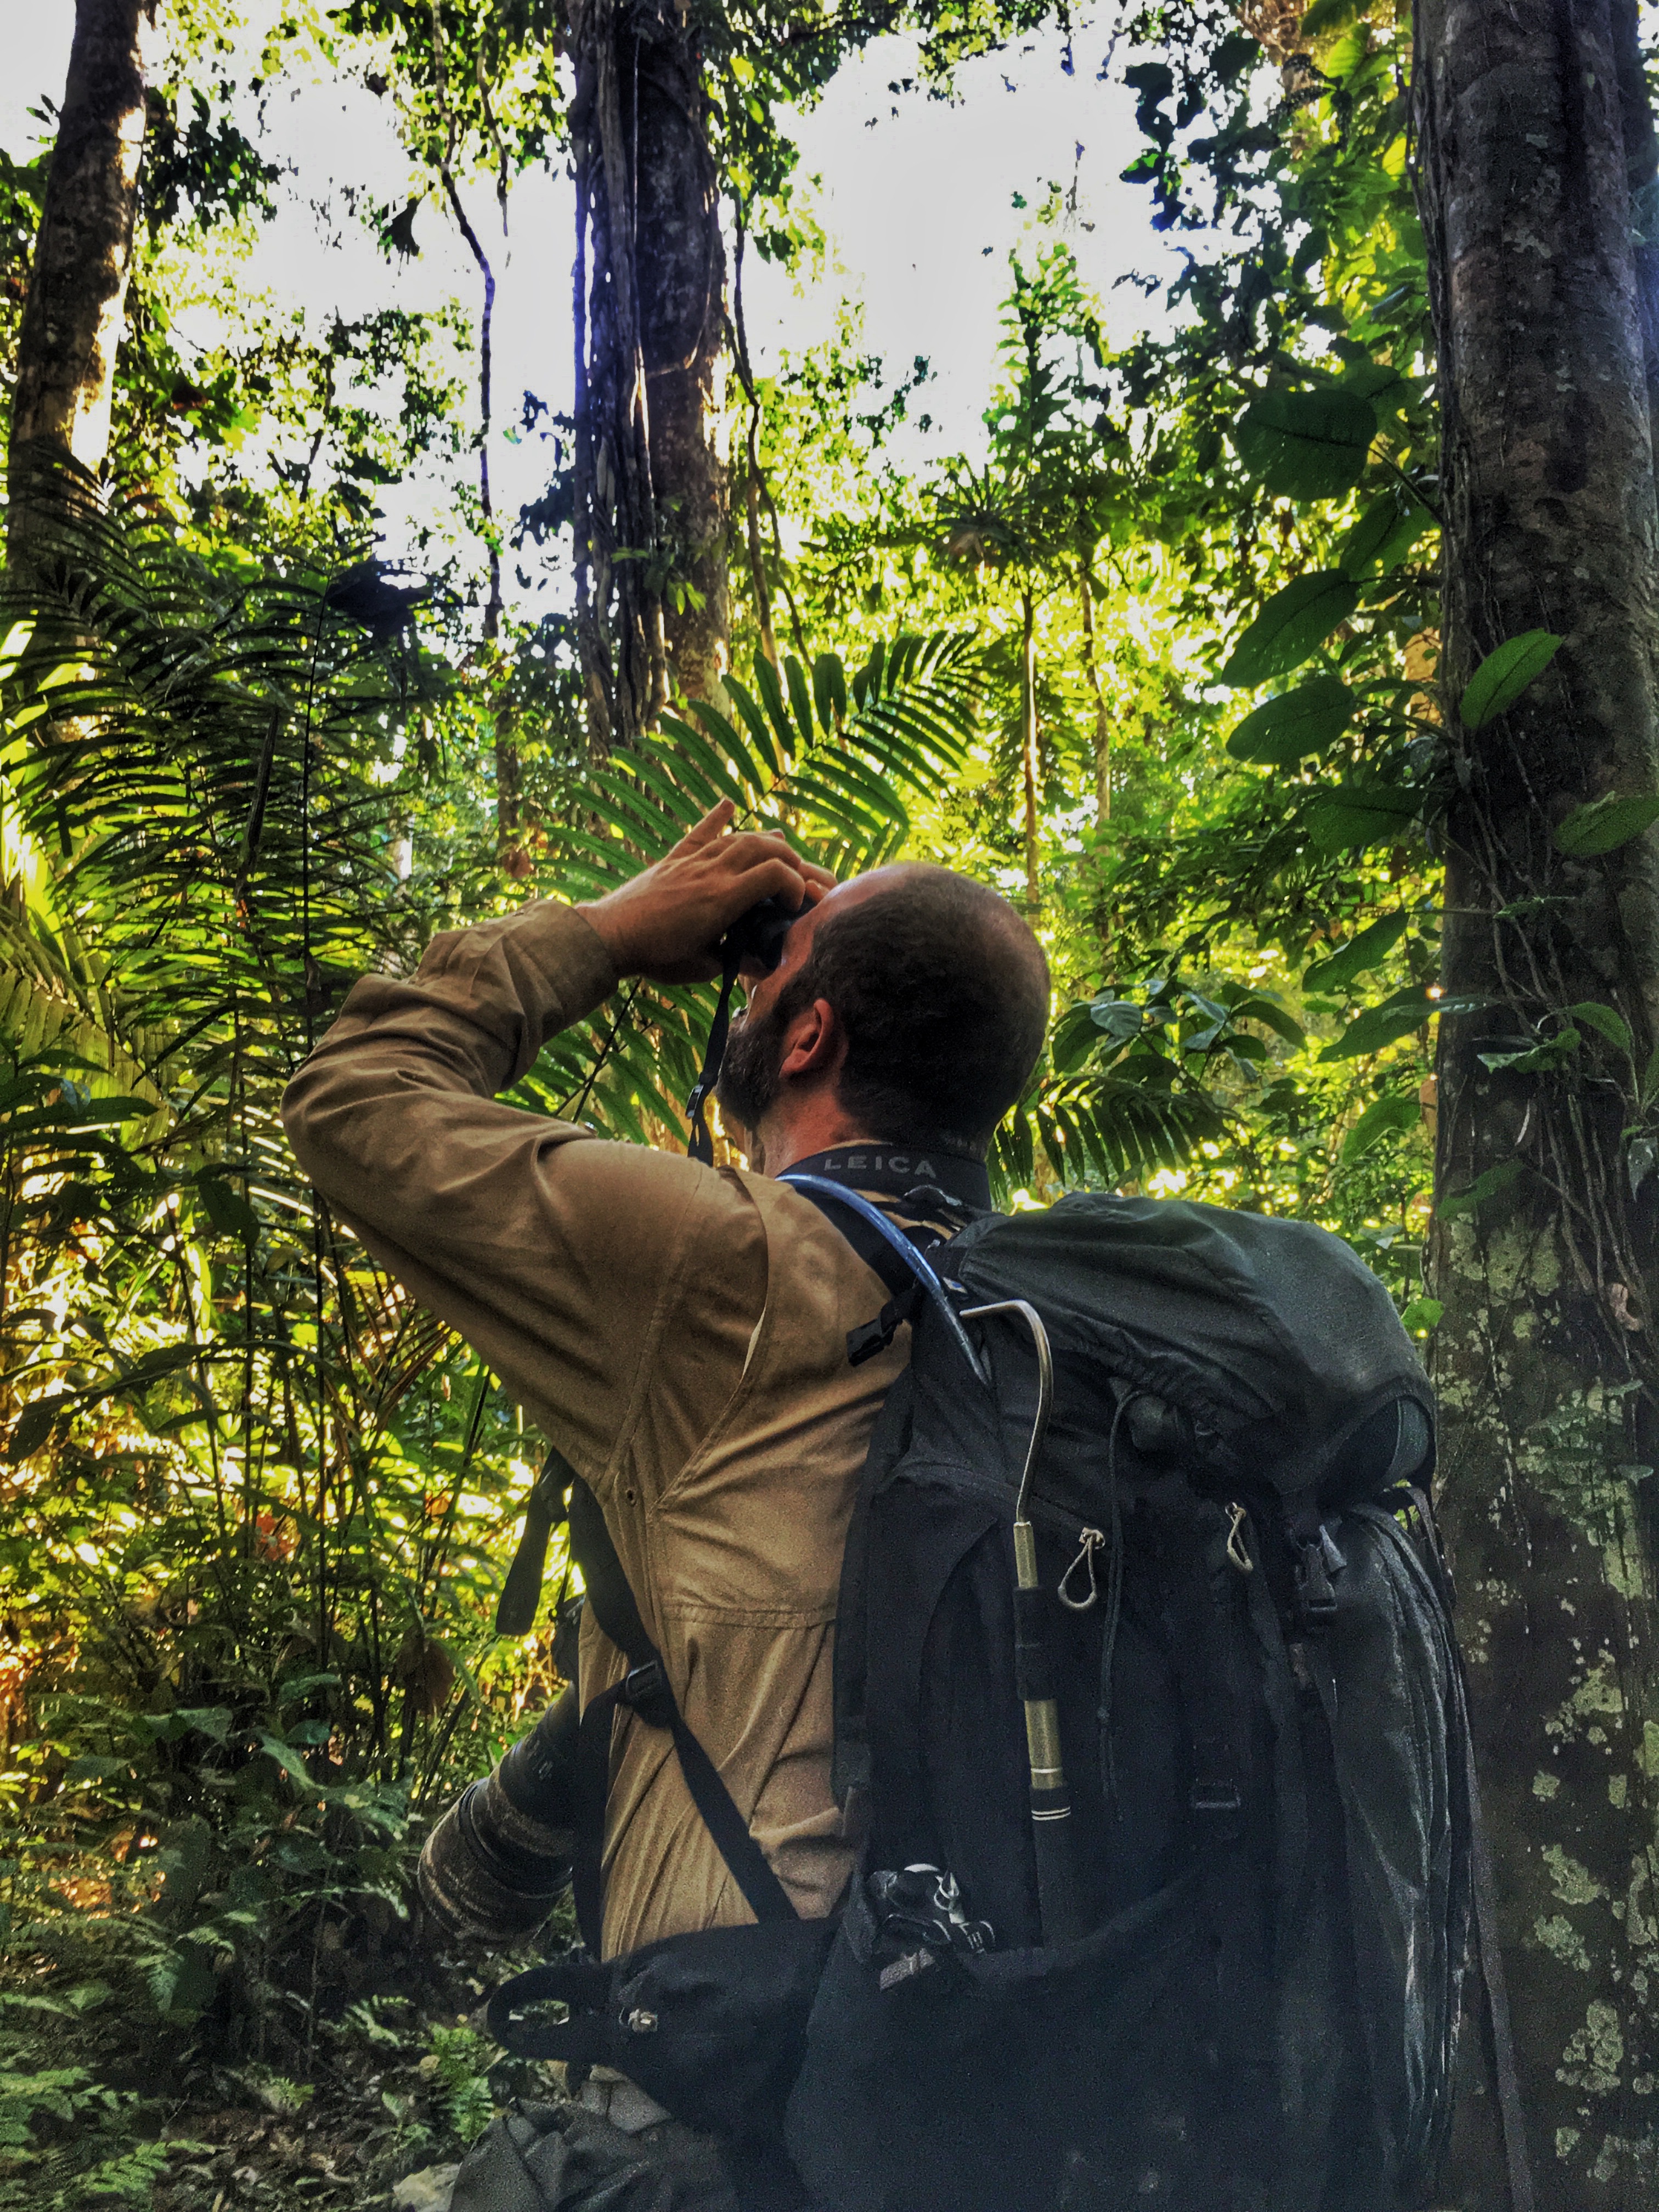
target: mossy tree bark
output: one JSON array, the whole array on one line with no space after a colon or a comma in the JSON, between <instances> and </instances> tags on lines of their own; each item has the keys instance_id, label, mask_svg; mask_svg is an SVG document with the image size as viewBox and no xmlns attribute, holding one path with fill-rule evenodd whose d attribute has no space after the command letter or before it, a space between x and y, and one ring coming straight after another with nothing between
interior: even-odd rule
<instances>
[{"instance_id":1,"label":"mossy tree bark","mask_svg":"<svg viewBox=\"0 0 1659 2212\"><path fill-rule=\"evenodd\" d=\"M592 738L601 748L653 722L674 684L691 697L717 695L728 647L727 493L719 437L725 333L725 266L714 166L708 143L698 43L689 9L678 0L574 0L569 18L577 83L571 118L578 197L576 449L578 627Z\"/></svg>"},{"instance_id":2,"label":"mossy tree bark","mask_svg":"<svg viewBox=\"0 0 1659 2212\"><path fill-rule=\"evenodd\" d=\"M64 104L46 180L42 214L21 323L10 430L9 552L15 562L28 543L36 472L41 459L64 453L95 473L108 449L115 370L131 259L145 124L145 88L141 36L150 14L142 0L78 0Z\"/></svg>"},{"instance_id":3,"label":"mossy tree bark","mask_svg":"<svg viewBox=\"0 0 1659 2212\"><path fill-rule=\"evenodd\" d=\"M1631 188L1645 115L1620 82L1625 0L1416 0L1418 194L1426 230L1443 417L1444 585L1442 674L1449 788L1443 990L1438 1065L1435 1376L1443 1400L1442 1505L1458 1579L1532 2159L1546 2212L1638 2212L1659 2197L1659 1664L1655 1648L1659 1286L1653 1176L1640 1182L1641 1075L1659 1031L1659 854L1652 830L1599 856L1568 858L1556 832L1587 801L1659 790L1659 529ZM1510 2202L1474 2033L1448 2203L1494 2212ZM1472 732L1458 714L1463 685L1504 640L1540 628L1565 640L1554 662L1505 714Z\"/></svg>"}]
</instances>

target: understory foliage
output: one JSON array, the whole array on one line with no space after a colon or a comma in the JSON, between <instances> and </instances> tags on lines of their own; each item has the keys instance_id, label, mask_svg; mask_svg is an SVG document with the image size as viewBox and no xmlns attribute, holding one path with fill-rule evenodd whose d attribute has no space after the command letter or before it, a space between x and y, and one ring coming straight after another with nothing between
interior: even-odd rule
<instances>
[{"instance_id":1,"label":"understory foliage","mask_svg":"<svg viewBox=\"0 0 1659 2212\"><path fill-rule=\"evenodd\" d=\"M296 1175L276 1119L282 1088L363 969L411 967L431 933L499 909L507 890L465 825L468 702L370 562L331 571L301 553L226 564L147 507L106 505L70 477L62 529L33 587L3 600L8 902L0 945L5 1459L0 1608L9 1632L3 1935L40 2003L141 2018L213 2082L305 2081L341 2036L361 2046L370 1999L430 2000L447 1972L409 1919L408 1856L458 1783L488 1766L558 1685L552 1638L498 1639L492 1613L540 1449L475 1358L401 1292ZM850 671L833 651L731 684L729 716L702 708L613 761L550 760L543 802L547 863L567 893L602 890L658 854L722 796L855 872L904 846L907 798L957 773L971 738L975 680L969 641L943 634L878 644ZM627 1140L674 1140L713 1003L706 989L638 994L556 1041L519 1093L532 1110L571 1112ZM133 2099L87 2069L47 2083L7 2158L31 2174L85 2085ZM383 2148L405 2157L420 2139L399 2121ZM389 2043L424 2032L416 2011Z\"/></svg>"},{"instance_id":2,"label":"understory foliage","mask_svg":"<svg viewBox=\"0 0 1659 2212\"><path fill-rule=\"evenodd\" d=\"M556 1687L556 1544L538 1632L497 1638L493 1609L543 1448L473 1355L414 1306L299 1177L276 1121L282 1086L365 969L410 971L429 939L541 894L589 896L659 854L721 797L847 872L907 852L976 872L1025 907L1051 953L1058 995L1048 1051L992 1162L1006 1203L1046 1203L1068 1185L1173 1194L1316 1219L1351 1239L1426 1339L1438 1311L1425 1294L1446 755L1436 695L1437 481L1424 264L1406 167L1409 8L1322 0L1308 10L1179 0L1127 9L1102 72L1133 92L1152 229L1184 247L1167 337L1110 345L1056 185L1007 272L1003 346L974 452L901 467L896 433L927 402L927 363L892 381L847 317L830 346L738 380L732 447L732 676L719 707L681 702L635 747L592 757L571 637L568 428L526 393L520 433L548 454L549 487L512 525L478 506L474 309L291 325L238 293L277 187L239 94L321 61L395 106L412 165L409 204L353 204L388 256L564 149L550 10L359 4L331 18L250 9L222 33L179 7L153 134L109 489L69 481L61 533L35 586L0 602L0 1692L8 1754L0 1784L0 2203L214 2202L239 2164L275 2161L295 2194L366 2188L459 2150L516 2080L463 2019L490 1966L444 1954L411 1916L409 1862L438 1808L495 1757ZM761 5L722 15L705 58L729 220L748 248L811 271L817 232L784 111L896 16L847 12L820 35ZM514 1097L627 1141L680 1145L713 994L644 986L551 1042ZM0 342L9 362L45 167L15 150L0 163ZM927 81L1047 20L1020 5L911 11ZM417 467L444 472L458 527L407 542L419 576L375 557L380 492ZM1604 1008L1494 1042L1494 1054L1620 1052ZM1553 647L1511 641L1460 706L1466 720L1500 713ZM1628 1069L1631 1178L1653 1170L1659 1073ZM478 635L477 611L504 563L521 587ZM183 308L208 300L219 334L186 341Z\"/></svg>"}]
</instances>

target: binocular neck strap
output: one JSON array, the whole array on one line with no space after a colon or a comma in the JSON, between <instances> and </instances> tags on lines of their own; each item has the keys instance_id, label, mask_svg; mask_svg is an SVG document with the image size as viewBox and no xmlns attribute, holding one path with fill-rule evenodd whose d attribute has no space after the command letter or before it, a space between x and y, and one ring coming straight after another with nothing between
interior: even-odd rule
<instances>
[{"instance_id":1,"label":"binocular neck strap","mask_svg":"<svg viewBox=\"0 0 1659 2212\"><path fill-rule=\"evenodd\" d=\"M706 1117L706 1104L716 1087L729 1032L732 998L742 956L738 951L726 951L720 994L700 1075L688 1098L685 1109L690 1125L688 1149L690 1158L711 1167L714 1162L713 1138Z\"/></svg>"}]
</instances>

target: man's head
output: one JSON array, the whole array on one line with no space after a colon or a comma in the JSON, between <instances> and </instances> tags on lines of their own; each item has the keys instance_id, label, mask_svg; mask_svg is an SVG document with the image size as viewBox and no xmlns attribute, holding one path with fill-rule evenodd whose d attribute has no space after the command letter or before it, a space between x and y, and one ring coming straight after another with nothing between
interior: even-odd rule
<instances>
[{"instance_id":1,"label":"man's head","mask_svg":"<svg viewBox=\"0 0 1659 2212\"><path fill-rule=\"evenodd\" d=\"M813 1152L861 1137L896 1139L982 1156L997 1124L1019 1095L1041 1049L1050 992L1046 960L1030 927L1007 900L947 868L914 864L878 870L839 887L805 912L791 931L780 968L750 985L747 1012L733 1024L717 1093L724 1113L747 1129L773 1173Z\"/></svg>"}]
</instances>

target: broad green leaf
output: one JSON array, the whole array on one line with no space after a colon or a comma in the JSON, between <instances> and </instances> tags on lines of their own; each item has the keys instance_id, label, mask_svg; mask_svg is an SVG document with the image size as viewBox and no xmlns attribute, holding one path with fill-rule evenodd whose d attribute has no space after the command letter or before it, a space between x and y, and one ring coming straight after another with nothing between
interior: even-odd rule
<instances>
[{"instance_id":1,"label":"broad green leaf","mask_svg":"<svg viewBox=\"0 0 1659 2212\"><path fill-rule=\"evenodd\" d=\"M301 1753L291 1746L267 1732L259 1731L259 1748L304 1789L314 1794L317 1785L310 1773Z\"/></svg>"},{"instance_id":2,"label":"broad green leaf","mask_svg":"<svg viewBox=\"0 0 1659 2212\"><path fill-rule=\"evenodd\" d=\"M1370 358L1349 362L1340 374L1340 388L1354 394L1389 412L1395 412L1412 395L1412 381L1394 366Z\"/></svg>"},{"instance_id":3,"label":"broad green leaf","mask_svg":"<svg viewBox=\"0 0 1659 2212\"><path fill-rule=\"evenodd\" d=\"M1421 1121L1421 1107L1419 1099L1401 1092L1381 1097L1366 1108L1344 1140L1340 1155L1344 1165L1360 1158L1386 1136L1416 1126Z\"/></svg>"},{"instance_id":4,"label":"broad green leaf","mask_svg":"<svg viewBox=\"0 0 1659 2212\"><path fill-rule=\"evenodd\" d=\"M1338 550L1338 563L1344 574L1356 580L1370 574L1387 575L1404 557L1419 538L1435 525L1432 515L1416 501L1403 501L1397 492L1391 489L1369 507L1342 539Z\"/></svg>"},{"instance_id":5,"label":"broad green leaf","mask_svg":"<svg viewBox=\"0 0 1659 2212\"><path fill-rule=\"evenodd\" d=\"M128 1758L111 1755L92 1754L76 1758L68 1764L63 1778L65 1784L71 1786L87 1783L105 1782L130 1771L131 1762Z\"/></svg>"},{"instance_id":6,"label":"broad green leaf","mask_svg":"<svg viewBox=\"0 0 1659 2212\"><path fill-rule=\"evenodd\" d=\"M1362 0L1315 0L1301 17L1300 30L1303 36L1310 39L1345 28L1352 24L1359 9Z\"/></svg>"},{"instance_id":7,"label":"broad green leaf","mask_svg":"<svg viewBox=\"0 0 1659 2212\"><path fill-rule=\"evenodd\" d=\"M15 665L22 656L34 628L33 621L20 621L10 624L0 643L0 678L9 676Z\"/></svg>"},{"instance_id":8,"label":"broad green leaf","mask_svg":"<svg viewBox=\"0 0 1659 2212\"><path fill-rule=\"evenodd\" d=\"M1358 394L1333 386L1306 391L1272 391L1255 399L1235 426L1234 440L1244 465L1272 493L1307 501L1341 495L1360 480L1377 426L1375 409Z\"/></svg>"},{"instance_id":9,"label":"broad green leaf","mask_svg":"<svg viewBox=\"0 0 1659 2212\"><path fill-rule=\"evenodd\" d=\"M1346 785L1311 805L1307 817L1310 840L1316 850L1329 853L1359 850L1377 842L1401 838L1418 816L1420 802L1415 793L1389 784Z\"/></svg>"},{"instance_id":10,"label":"broad green leaf","mask_svg":"<svg viewBox=\"0 0 1659 2212\"><path fill-rule=\"evenodd\" d=\"M1093 1001L1089 1009L1089 1018L1093 1025L1119 1041L1126 1041L1139 1035L1144 1024L1143 1010L1133 1001L1102 998Z\"/></svg>"},{"instance_id":11,"label":"broad green leaf","mask_svg":"<svg viewBox=\"0 0 1659 2212\"><path fill-rule=\"evenodd\" d=\"M147 1119L155 1112L155 1101L128 1096L91 1099L86 1105L76 1109L72 1118L72 1126L77 1128L121 1124L132 1119Z\"/></svg>"},{"instance_id":12,"label":"broad green leaf","mask_svg":"<svg viewBox=\"0 0 1659 2212\"><path fill-rule=\"evenodd\" d=\"M1098 1043L1098 1034L1091 1017L1092 1010L1088 1005L1073 1005L1059 1016L1053 1027L1048 1049L1050 1064L1059 1074L1072 1074Z\"/></svg>"},{"instance_id":13,"label":"broad green leaf","mask_svg":"<svg viewBox=\"0 0 1659 2212\"><path fill-rule=\"evenodd\" d=\"M792 654L785 657L785 671L788 696L802 749L809 749L815 744L817 736L805 672L798 659Z\"/></svg>"},{"instance_id":14,"label":"broad green leaf","mask_svg":"<svg viewBox=\"0 0 1659 2212\"><path fill-rule=\"evenodd\" d=\"M1483 1173L1466 1189L1444 1198L1435 1210L1440 1218L1451 1218L1476 1210L1488 1200L1516 1184L1532 1172L1526 1163L1518 1159L1505 1161Z\"/></svg>"},{"instance_id":15,"label":"broad green leaf","mask_svg":"<svg viewBox=\"0 0 1659 2212\"><path fill-rule=\"evenodd\" d=\"M1485 659L1464 690L1459 712L1465 727L1474 732L1483 728L1510 708L1553 659L1563 641L1559 635L1537 629L1506 641Z\"/></svg>"},{"instance_id":16,"label":"broad green leaf","mask_svg":"<svg viewBox=\"0 0 1659 2212\"><path fill-rule=\"evenodd\" d=\"M46 1442L61 1414L67 1411L70 1403L70 1394L62 1393L33 1401L24 1407L13 1425L6 1449L6 1458L14 1464L29 1456Z\"/></svg>"},{"instance_id":17,"label":"broad green leaf","mask_svg":"<svg viewBox=\"0 0 1659 2212\"><path fill-rule=\"evenodd\" d=\"M177 1708L169 1717L183 1724L185 1728L198 1730L216 1743L225 1743L233 1717L228 1709L221 1705L200 1708Z\"/></svg>"},{"instance_id":18,"label":"broad green leaf","mask_svg":"<svg viewBox=\"0 0 1659 2212\"><path fill-rule=\"evenodd\" d=\"M1324 65L1327 75L1338 82L1344 82L1352 78L1371 52L1367 27L1364 21L1356 21L1343 33L1325 57Z\"/></svg>"},{"instance_id":19,"label":"broad green leaf","mask_svg":"<svg viewBox=\"0 0 1659 2212\"><path fill-rule=\"evenodd\" d=\"M204 1174L198 1178L198 1188L204 1208L214 1227L225 1234L234 1235L251 1243L259 1234L259 1218L247 1201L227 1182L214 1176Z\"/></svg>"},{"instance_id":20,"label":"broad green leaf","mask_svg":"<svg viewBox=\"0 0 1659 2212\"><path fill-rule=\"evenodd\" d=\"M1444 1307L1442 1302L1428 1297L1419 1297L1412 1300L1401 1313L1401 1326L1410 1334L1426 1333L1437 1326L1443 1316Z\"/></svg>"},{"instance_id":21,"label":"broad green leaf","mask_svg":"<svg viewBox=\"0 0 1659 2212\"><path fill-rule=\"evenodd\" d=\"M1609 794L1576 809L1555 829L1554 841L1560 850L1573 858L1593 857L1613 851L1632 841L1659 817L1659 794L1627 797Z\"/></svg>"},{"instance_id":22,"label":"broad green leaf","mask_svg":"<svg viewBox=\"0 0 1659 2212\"><path fill-rule=\"evenodd\" d=\"M1220 672L1220 681L1236 688L1255 685L1299 666L1337 627L1352 615L1359 600L1357 586L1338 570L1316 572L1299 577L1273 597L1245 631Z\"/></svg>"},{"instance_id":23,"label":"broad green leaf","mask_svg":"<svg viewBox=\"0 0 1659 2212\"><path fill-rule=\"evenodd\" d=\"M1415 986L1361 1013L1346 1028L1340 1037L1320 1052L1320 1061L1327 1062L1368 1055L1381 1050L1422 1026L1441 1008L1430 999L1426 986Z\"/></svg>"},{"instance_id":24,"label":"broad green leaf","mask_svg":"<svg viewBox=\"0 0 1659 2212\"><path fill-rule=\"evenodd\" d=\"M1337 677L1322 673L1256 708L1241 721L1228 741L1227 751L1237 759L1275 765L1290 765L1306 756L1324 751L1352 721L1358 703L1356 696Z\"/></svg>"},{"instance_id":25,"label":"broad green leaf","mask_svg":"<svg viewBox=\"0 0 1659 2212\"><path fill-rule=\"evenodd\" d=\"M780 757L773 733L766 718L752 695L734 675L725 678L725 689L737 708L744 723L775 777L783 774L783 759Z\"/></svg>"},{"instance_id":26,"label":"broad green leaf","mask_svg":"<svg viewBox=\"0 0 1659 2212\"><path fill-rule=\"evenodd\" d=\"M1404 913L1385 916L1370 925L1334 954L1311 965L1303 976L1304 989L1319 992L1346 990L1362 974L1380 966L1404 935L1409 919Z\"/></svg>"},{"instance_id":27,"label":"broad green leaf","mask_svg":"<svg viewBox=\"0 0 1659 2212\"><path fill-rule=\"evenodd\" d=\"M1628 1054L1633 1048L1632 1034L1624 1018L1614 1007L1601 1002L1581 1002L1571 1007L1570 1012L1575 1019L1595 1030L1620 1050Z\"/></svg>"},{"instance_id":28,"label":"broad green leaf","mask_svg":"<svg viewBox=\"0 0 1659 2212\"><path fill-rule=\"evenodd\" d=\"M1518 1051L1482 1052L1477 1056L1490 1071L1514 1073L1547 1073L1558 1072L1579 1048L1582 1040L1579 1030L1569 1026L1534 1046Z\"/></svg>"},{"instance_id":29,"label":"broad green leaf","mask_svg":"<svg viewBox=\"0 0 1659 2212\"><path fill-rule=\"evenodd\" d=\"M848 688L844 667L839 655L824 652L815 658L813 672L814 699L820 725L825 735L832 735L848 714Z\"/></svg>"},{"instance_id":30,"label":"broad green leaf","mask_svg":"<svg viewBox=\"0 0 1659 2212\"><path fill-rule=\"evenodd\" d=\"M106 1387L111 1390L147 1384L189 1367L199 1357L197 1349L188 1343L159 1347L132 1362L118 1378L112 1378Z\"/></svg>"},{"instance_id":31,"label":"broad green leaf","mask_svg":"<svg viewBox=\"0 0 1659 2212\"><path fill-rule=\"evenodd\" d=\"M1245 1019L1256 1021L1267 1027L1294 1048L1300 1048L1306 1041L1305 1030L1289 1012L1263 994L1258 993L1248 995L1231 1006L1231 1018L1234 1022Z\"/></svg>"}]
</instances>

